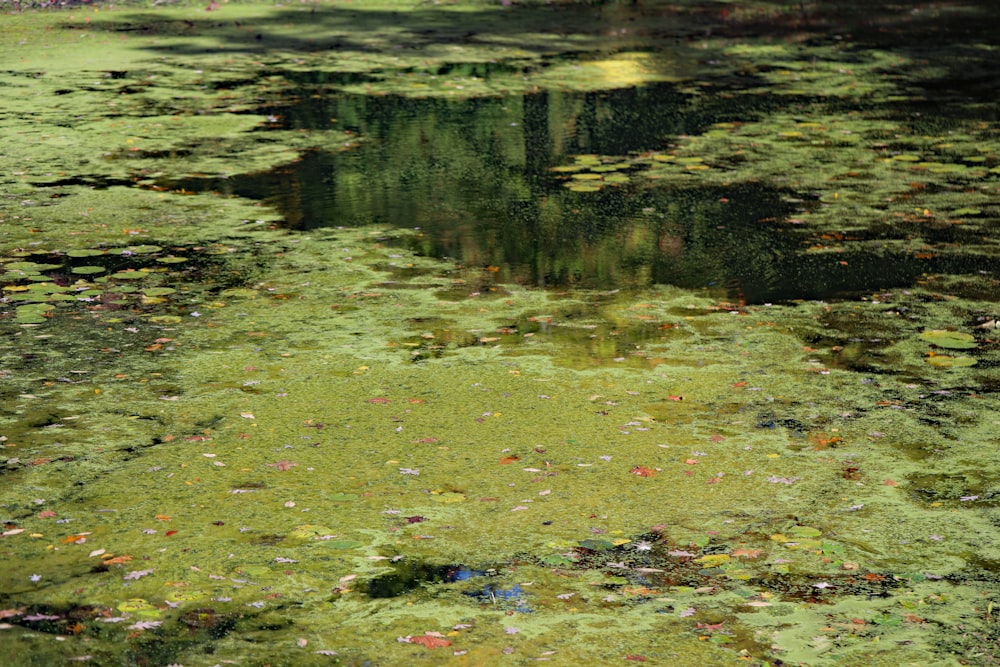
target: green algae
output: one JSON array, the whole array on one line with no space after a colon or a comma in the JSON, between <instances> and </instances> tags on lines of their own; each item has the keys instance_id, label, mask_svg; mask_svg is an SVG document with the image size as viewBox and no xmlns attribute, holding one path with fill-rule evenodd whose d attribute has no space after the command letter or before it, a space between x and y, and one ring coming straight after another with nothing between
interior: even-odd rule
<instances>
[{"instance_id":1,"label":"green algae","mask_svg":"<svg viewBox=\"0 0 1000 667\"><path fill-rule=\"evenodd\" d=\"M812 664L986 663L995 627L994 461L997 351L989 329L972 329L996 313L994 275L969 276L943 262L879 291L824 301L740 302L726 290L659 285L641 278L622 291L579 289L564 293L526 287L497 272L419 255L425 234L374 227L287 232L269 229L281 214L234 195L185 194L174 184L195 173L253 172L287 162L318 143L343 141L338 132L272 134L259 107L282 99L280 76L246 86L237 100L191 86L223 89L246 76L246 58L306 71L323 56L304 52L295 64L279 51L299 44L266 22L282 49L266 50L246 31L252 54L222 52L211 33L240 27L196 16L196 45L181 24L117 14L83 41L123 32L123 25L158 25L161 59L129 74L139 49L113 50L91 67L116 72L84 95L86 141L77 142L49 116L31 122L32 160L19 159L3 209L5 321L11 344L2 355L4 463L4 638L13 653L56 661L91 654L96 661L207 664L252 657L262 663L328 664L330 650L346 661L420 664L454 657L479 665L539 657L565 664L617 662L629 656L678 665L790 662ZM753 163L751 178L775 182L790 198L817 189L817 207L800 213L804 255L837 267L864 262L856 247L897 240L900 254L950 253L938 211L990 226L989 172L953 161L980 143L991 166L990 132L962 126L953 146L884 118L846 118L812 101L800 107L807 123L778 111L678 139L675 154L576 156L572 166L605 182L618 172L649 175L650 189L697 179L722 187ZM733 70L755 61L769 91L786 99L815 94L848 100L898 92L887 80L842 73L844 49L789 52L774 43L720 46ZM650 56L630 50L587 58L567 86L596 88L647 81ZM377 51L399 36L387 29L341 59L361 71L460 58L431 39L401 57ZM354 91L464 96L510 89L511 81L472 82L486 71L473 68L423 88L388 77ZM934 365L929 349L929 331L974 330L976 366ZM370 596L370 583L401 569L424 572L453 567L488 573L454 581L424 577L394 599ZM108 277L73 283L73 302L53 299L71 292L53 277L67 266L106 266ZM179 119L160 111L126 124L97 112L112 96L127 112L175 105ZM10 76L4 82L60 101L56 76ZM601 43L596 34L531 34L547 50ZM876 241L850 238L889 213L910 228ZM412 641L429 631L451 640L445 657ZM885 52L872 52L873 70L911 65ZM534 81L549 87L575 65L570 58ZM202 72L184 71L184 51L202 56ZM66 66L42 50L30 67ZM523 42L489 50L529 58ZM970 252L986 261L996 250L984 241ZM871 140L896 131L903 135L882 148ZM209 104L217 115L204 120L193 113ZM5 132L26 125L5 116ZM455 36L435 23L441 43ZM250 7L251 20L274 11ZM60 182L62 170L85 183Z\"/></svg>"}]
</instances>

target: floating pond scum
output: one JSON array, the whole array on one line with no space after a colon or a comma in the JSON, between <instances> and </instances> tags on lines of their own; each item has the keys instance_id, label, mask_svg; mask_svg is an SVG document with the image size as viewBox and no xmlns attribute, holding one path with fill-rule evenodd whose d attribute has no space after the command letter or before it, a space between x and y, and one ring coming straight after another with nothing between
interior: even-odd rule
<instances>
[{"instance_id":1,"label":"floating pond scum","mask_svg":"<svg viewBox=\"0 0 1000 667\"><path fill-rule=\"evenodd\" d=\"M998 206L1000 155L995 116L997 20L991 3L968 1L906 8L875 2L322 2L284 6L236 2L5 7L1 23L0 230L0 660L3 665L452 665L588 664L880 666L998 665L1000 442Z\"/></svg>"}]
</instances>

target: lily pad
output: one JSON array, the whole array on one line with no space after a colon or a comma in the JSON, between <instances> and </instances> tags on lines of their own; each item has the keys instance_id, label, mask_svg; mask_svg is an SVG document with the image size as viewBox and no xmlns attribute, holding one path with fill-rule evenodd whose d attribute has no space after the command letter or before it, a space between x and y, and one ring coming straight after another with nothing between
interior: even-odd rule
<instances>
[{"instance_id":1,"label":"lily pad","mask_svg":"<svg viewBox=\"0 0 1000 667\"><path fill-rule=\"evenodd\" d=\"M150 275L148 272L140 271L122 271L114 274L110 277L120 280L138 280L146 278Z\"/></svg>"},{"instance_id":2,"label":"lily pad","mask_svg":"<svg viewBox=\"0 0 1000 667\"><path fill-rule=\"evenodd\" d=\"M143 618L151 618L159 616L161 613L160 609L145 599L139 598L133 598L124 601L117 605L117 609L122 612L136 615Z\"/></svg>"},{"instance_id":3,"label":"lily pad","mask_svg":"<svg viewBox=\"0 0 1000 667\"><path fill-rule=\"evenodd\" d=\"M977 347L974 336L966 333L946 330L929 330L920 334L920 338L933 344L939 347L951 349L971 349Z\"/></svg>"},{"instance_id":4,"label":"lily pad","mask_svg":"<svg viewBox=\"0 0 1000 667\"><path fill-rule=\"evenodd\" d=\"M23 261L21 262L15 262L5 265L5 268L9 270L15 270L31 272L37 272L53 270L61 267L61 264L46 264L27 261Z\"/></svg>"},{"instance_id":5,"label":"lily pad","mask_svg":"<svg viewBox=\"0 0 1000 667\"><path fill-rule=\"evenodd\" d=\"M955 357L947 355L937 355L926 358L930 365L941 368L970 367L977 363L976 359L969 357Z\"/></svg>"},{"instance_id":6,"label":"lily pad","mask_svg":"<svg viewBox=\"0 0 1000 667\"><path fill-rule=\"evenodd\" d=\"M331 535L334 531L326 526L310 524L306 524L295 527L288 533L287 538L294 540L304 540L326 535Z\"/></svg>"},{"instance_id":7,"label":"lily pad","mask_svg":"<svg viewBox=\"0 0 1000 667\"><path fill-rule=\"evenodd\" d=\"M579 542L579 545L584 548L597 551L600 551L612 549L614 545L611 541L603 539L589 538Z\"/></svg>"},{"instance_id":8,"label":"lily pad","mask_svg":"<svg viewBox=\"0 0 1000 667\"><path fill-rule=\"evenodd\" d=\"M85 266L81 266L75 267L71 269L72 273L77 274L84 275L101 273L107 270L103 267L94 265L87 265Z\"/></svg>"},{"instance_id":9,"label":"lily pad","mask_svg":"<svg viewBox=\"0 0 1000 667\"><path fill-rule=\"evenodd\" d=\"M788 531L790 535L796 538L811 538L820 536L822 533L819 529L807 526L795 526Z\"/></svg>"},{"instance_id":10,"label":"lily pad","mask_svg":"<svg viewBox=\"0 0 1000 667\"><path fill-rule=\"evenodd\" d=\"M66 256L78 258L97 256L105 254L105 251L93 249L74 249L66 252Z\"/></svg>"},{"instance_id":11,"label":"lily pad","mask_svg":"<svg viewBox=\"0 0 1000 667\"><path fill-rule=\"evenodd\" d=\"M202 590L176 590L176 589L166 594L165 599L174 602L191 602L208 599L211 595L207 592Z\"/></svg>"}]
</instances>

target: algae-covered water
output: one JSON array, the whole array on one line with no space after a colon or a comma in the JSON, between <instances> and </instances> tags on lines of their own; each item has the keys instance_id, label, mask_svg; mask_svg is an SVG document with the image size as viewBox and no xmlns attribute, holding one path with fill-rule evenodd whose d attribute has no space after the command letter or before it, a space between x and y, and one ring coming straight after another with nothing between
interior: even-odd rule
<instances>
[{"instance_id":1,"label":"algae-covered water","mask_svg":"<svg viewBox=\"0 0 1000 667\"><path fill-rule=\"evenodd\" d=\"M5 665L454 665L589 664L878 666L1000 665L1000 411L1000 300L997 21L991 3L765 2L435 2L338 0L274 5L259 3L4 5L0 21L0 331L0 515L0 661Z\"/></svg>"}]
</instances>

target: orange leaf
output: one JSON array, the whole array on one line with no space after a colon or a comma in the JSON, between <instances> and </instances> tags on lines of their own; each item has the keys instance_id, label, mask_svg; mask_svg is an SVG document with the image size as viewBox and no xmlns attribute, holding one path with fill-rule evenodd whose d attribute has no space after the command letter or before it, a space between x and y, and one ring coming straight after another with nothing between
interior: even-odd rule
<instances>
[{"instance_id":1,"label":"orange leaf","mask_svg":"<svg viewBox=\"0 0 1000 667\"><path fill-rule=\"evenodd\" d=\"M168 515L156 514L155 517L156 520L165 521L170 521L171 517Z\"/></svg>"},{"instance_id":2,"label":"orange leaf","mask_svg":"<svg viewBox=\"0 0 1000 667\"><path fill-rule=\"evenodd\" d=\"M408 638L410 643L417 643L432 649L434 648L451 646L452 642L443 638L427 635Z\"/></svg>"},{"instance_id":3,"label":"orange leaf","mask_svg":"<svg viewBox=\"0 0 1000 667\"><path fill-rule=\"evenodd\" d=\"M123 555L121 556L113 557L103 561L105 565L121 565L133 560L133 556L129 555Z\"/></svg>"},{"instance_id":4,"label":"orange leaf","mask_svg":"<svg viewBox=\"0 0 1000 667\"><path fill-rule=\"evenodd\" d=\"M499 465L504 465L512 463L520 460L520 457L513 455L509 455L499 460Z\"/></svg>"},{"instance_id":5,"label":"orange leaf","mask_svg":"<svg viewBox=\"0 0 1000 667\"><path fill-rule=\"evenodd\" d=\"M636 466L630 470L630 473L641 477L651 477L656 476L657 472L645 466Z\"/></svg>"}]
</instances>

